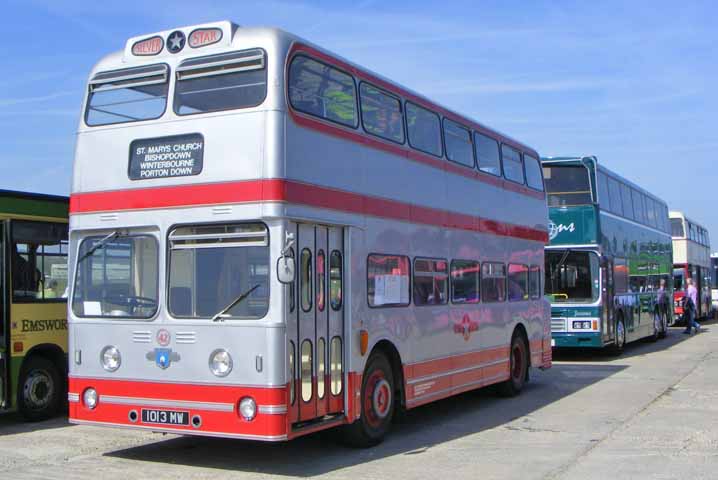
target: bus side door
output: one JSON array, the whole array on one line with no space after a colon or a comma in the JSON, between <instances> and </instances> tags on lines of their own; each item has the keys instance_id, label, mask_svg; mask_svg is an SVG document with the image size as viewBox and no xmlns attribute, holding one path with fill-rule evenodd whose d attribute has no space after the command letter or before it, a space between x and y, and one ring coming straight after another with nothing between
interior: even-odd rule
<instances>
[{"instance_id":1,"label":"bus side door","mask_svg":"<svg viewBox=\"0 0 718 480\"><path fill-rule=\"evenodd\" d=\"M602 306L602 313L601 317L602 325L602 337L604 342L610 341L614 338L615 332L615 327L613 319L614 308L613 275L613 265L610 259L604 259L601 268L601 284Z\"/></svg>"},{"instance_id":2,"label":"bus side door","mask_svg":"<svg viewBox=\"0 0 718 480\"><path fill-rule=\"evenodd\" d=\"M9 315L6 283L8 276L8 267L6 259L6 254L7 244L5 236L7 228L5 223L0 223L0 410L8 406L8 385L9 347L8 343L9 333Z\"/></svg>"}]
</instances>

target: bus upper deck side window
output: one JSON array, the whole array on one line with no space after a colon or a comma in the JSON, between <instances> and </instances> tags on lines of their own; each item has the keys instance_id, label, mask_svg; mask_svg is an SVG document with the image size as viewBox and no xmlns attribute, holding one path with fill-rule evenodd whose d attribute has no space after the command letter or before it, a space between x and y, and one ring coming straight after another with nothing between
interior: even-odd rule
<instances>
[{"instance_id":1,"label":"bus upper deck side window","mask_svg":"<svg viewBox=\"0 0 718 480\"><path fill-rule=\"evenodd\" d=\"M497 176L501 176L501 169L498 142L495 140L489 137L479 133L474 133L474 143L477 162L479 170Z\"/></svg>"},{"instance_id":2,"label":"bus upper deck side window","mask_svg":"<svg viewBox=\"0 0 718 480\"><path fill-rule=\"evenodd\" d=\"M262 49L252 49L184 60L177 68L174 107L175 112L179 115L186 115L259 106L264 101L267 91L266 55Z\"/></svg>"},{"instance_id":3,"label":"bus upper deck side window","mask_svg":"<svg viewBox=\"0 0 718 480\"><path fill-rule=\"evenodd\" d=\"M89 81L89 93L85 115L85 121L88 126L97 126L157 119L164 113L166 106L169 81L169 67L165 64L123 69L98 73Z\"/></svg>"}]
</instances>

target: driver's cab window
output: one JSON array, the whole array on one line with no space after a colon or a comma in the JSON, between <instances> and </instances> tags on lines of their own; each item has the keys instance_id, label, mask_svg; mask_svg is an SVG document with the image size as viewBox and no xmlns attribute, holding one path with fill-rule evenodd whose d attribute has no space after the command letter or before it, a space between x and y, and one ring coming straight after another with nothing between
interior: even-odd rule
<instances>
[{"instance_id":1,"label":"driver's cab window","mask_svg":"<svg viewBox=\"0 0 718 480\"><path fill-rule=\"evenodd\" d=\"M68 272L67 268L68 234L68 224L16 221L11 224L11 266L12 298L14 303L28 303L62 301L67 298Z\"/></svg>"},{"instance_id":2,"label":"driver's cab window","mask_svg":"<svg viewBox=\"0 0 718 480\"><path fill-rule=\"evenodd\" d=\"M150 318L156 313L158 304L158 243L154 237L147 235L127 235L114 232L105 236L91 236L82 241L79 248L72 306L75 314L82 317L111 317Z\"/></svg>"}]
</instances>

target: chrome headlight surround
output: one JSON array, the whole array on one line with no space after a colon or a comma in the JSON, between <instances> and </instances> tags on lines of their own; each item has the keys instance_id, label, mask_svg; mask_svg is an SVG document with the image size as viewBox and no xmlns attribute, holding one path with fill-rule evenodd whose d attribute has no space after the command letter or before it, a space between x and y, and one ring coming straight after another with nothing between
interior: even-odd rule
<instances>
[{"instance_id":1,"label":"chrome headlight surround","mask_svg":"<svg viewBox=\"0 0 718 480\"><path fill-rule=\"evenodd\" d=\"M208 363L210 371L217 377L226 377L232 371L233 365L233 361L231 356L227 350L219 348L215 350L210 354Z\"/></svg>"},{"instance_id":2,"label":"chrome headlight surround","mask_svg":"<svg viewBox=\"0 0 718 480\"><path fill-rule=\"evenodd\" d=\"M91 410L95 409L98 403L99 396L94 388L91 387L84 390L82 397L83 403L85 407Z\"/></svg>"},{"instance_id":3,"label":"chrome headlight surround","mask_svg":"<svg viewBox=\"0 0 718 480\"><path fill-rule=\"evenodd\" d=\"M255 417L257 413L257 406L255 400L251 397L243 397L239 402L238 407L238 411L240 415L244 420L248 421L252 421Z\"/></svg>"},{"instance_id":4,"label":"chrome headlight surround","mask_svg":"<svg viewBox=\"0 0 718 480\"><path fill-rule=\"evenodd\" d=\"M102 366L105 370L109 372L113 372L117 370L121 365L121 355L119 350L116 346L108 345L103 348L100 354L100 362Z\"/></svg>"}]
</instances>

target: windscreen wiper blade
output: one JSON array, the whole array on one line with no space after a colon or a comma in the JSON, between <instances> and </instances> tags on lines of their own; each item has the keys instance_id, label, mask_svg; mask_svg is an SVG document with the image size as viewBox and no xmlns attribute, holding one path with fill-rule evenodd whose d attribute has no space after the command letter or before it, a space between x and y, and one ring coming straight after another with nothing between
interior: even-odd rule
<instances>
[{"instance_id":1,"label":"windscreen wiper blade","mask_svg":"<svg viewBox=\"0 0 718 480\"><path fill-rule=\"evenodd\" d=\"M255 290L260 287L260 284L256 284L255 286L243 293L238 297L231 303L226 307L212 317L212 321L215 322L222 320L222 318L227 312L240 303L250 295Z\"/></svg>"},{"instance_id":2,"label":"windscreen wiper blade","mask_svg":"<svg viewBox=\"0 0 718 480\"><path fill-rule=\"evenodd\" d=\"M102 239L94 245L78 259L77 263L80 263L94 254L98 250L105 247L105 245L111 241L116 239L122 235L118 231L114 231Z\"/></svg>"}]
</instances>

